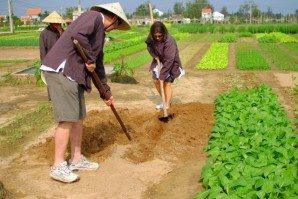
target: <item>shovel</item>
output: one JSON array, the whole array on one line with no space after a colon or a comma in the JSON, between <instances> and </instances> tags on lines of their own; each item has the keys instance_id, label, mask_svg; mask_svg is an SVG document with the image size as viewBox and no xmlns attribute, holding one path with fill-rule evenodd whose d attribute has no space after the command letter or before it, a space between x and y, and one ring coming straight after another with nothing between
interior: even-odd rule
<instances>
[{"instance_id":1,"label":"shovel","mask_svg":"<svg viewBox=\"0 0 298 199\"><path fill-rule=\"evenodd\" d=\"M165 82L160 80L160 90L162 99L163 107L163 117L159 117L159 120L163 122L167 122L171 119L173 119L174 115L172 114L168 114L167 109L166 103L163 83ZM159 58L157 58L158 70L158 71L160 77L161 66Z\"/></svg>"},{"instance_id":2,"label":"shovel","mask_svg":"<svg viewBox=\"0 0 298 199\"><path fill-rule=\"evenodd\" d=\"M103 89L102 83L100 79L95 71L91 72L92 77L95 81L98 87L99 92L104 95L107 101L107 95L105 89ZM122 121L115 108L113 104L110 105L110 106L116 118L120 124L125 134L130 141L132 139ZM84 50L77 40L73 38L72 39L74 44L76 48L80 54L85 63L87 63L88 60L86 54Z\"/></svg>"}]
</instances>

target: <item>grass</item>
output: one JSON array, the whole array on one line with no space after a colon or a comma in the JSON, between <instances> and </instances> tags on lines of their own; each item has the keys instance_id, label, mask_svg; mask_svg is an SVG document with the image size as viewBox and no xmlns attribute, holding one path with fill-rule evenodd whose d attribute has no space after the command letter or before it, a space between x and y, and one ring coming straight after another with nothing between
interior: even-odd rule
<instances>
[{"instance_id":1,"label":"grass","mask_svg":"<svg viewBox=\"0 0 298 199\"><path fill-rule=\"evenodd\" d=\"M207 36L204 41L207 42L217 42L222 39L223 35L224 34L214 33L216 34L211 34L207 35Z\"/></svg>"},{"instance_id":2,"label":"grass","mask_svg":"<svg viewBox=\"0 0 298 199\"><path fill-rule=\"evenodd\" d=\"M293 51L295 54L296 52L298 56L298 43L282 43L281 45L285 46L285 47L291 51Z\"/></svg>"},{"instance_id":3,"label":"grass","mask_svg":"<svg viewBox=\"0 0 298 199\"><path fill-rule=\"evenodd\" d=\"M29 76L29 75L21 77L16 77L11 73L7 73L2 76L1 75L0 82L0 87L11 86L15 87L15 86L32 85L36 84L36 80L34 76Z\"/></svg>"},{"instance_id":4,"label":"grass","mask_svg":"<svg viewBox=\"0 0 298 199\"><path fill-rule=\"evenodd\" d=\"M261 43L260 45L263 50L269 55L270 59L271 62L276 65L279 69L284 70L289 70L298 71L298 65L297 58L290 55L275 44L273 43Z\"/></svg>"},{"instance_id":5,"label":"grass","mask_svg":"<svg viewBox=\"0 0 298 199\"><path fill-rule=\"evenodd\" d=\"M15 144L18 146L26 141L31 140L32 138L37 136L49 128L54 124L52 109L50 102L43 102L38 104L36 108L32 111L26 113L22 112L16 116L12 122L6 126L0 128L0 138L1 136L0 145L0 150L4 148L9 148L11 144Z\"/></svg>"}]
</instances>

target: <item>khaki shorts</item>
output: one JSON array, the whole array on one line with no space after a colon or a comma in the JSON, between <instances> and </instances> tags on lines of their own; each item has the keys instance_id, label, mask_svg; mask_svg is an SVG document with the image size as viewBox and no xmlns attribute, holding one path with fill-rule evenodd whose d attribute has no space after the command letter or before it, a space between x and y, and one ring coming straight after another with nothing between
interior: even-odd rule
<instances>
[{"instance_id":1,"label":"khaki shorts","mask_svg":"<svg viewBox=\"0 0 298 199\"><path fill-rule=\"evenodd\" d=\"M58 122L68 121L69 122L76 122L82 119L86 116L86 109L84 95L84 89L76 82L69 79L62 74L62 72L58 73L54 72L43 71L44 76L46 80L50 95L52 104L53 105L54 119Z\"/></svg>"}]
</instances>

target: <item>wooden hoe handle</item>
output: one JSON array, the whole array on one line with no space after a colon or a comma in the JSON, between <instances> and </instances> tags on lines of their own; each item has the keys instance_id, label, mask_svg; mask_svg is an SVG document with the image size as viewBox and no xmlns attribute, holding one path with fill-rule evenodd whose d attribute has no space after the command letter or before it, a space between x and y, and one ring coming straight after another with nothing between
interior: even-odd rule
<instances>
[{"instance_id":1,"label":"wooden hoe handle","mask_svg":"<svg viewBox=\"0 0 298 199\"><path fill-rule=\"evenodd\" d=\"M108 97L106 92L102 85L102 83L100 79L95 71L93 71L92 73L91 71L92 78L93 78L95 82L99 92L103 95L106 100L108 100ZM120 124L125 134L129 140L131 140L131 136L129 134L125 126L115 108L113 104L110 105L110 106L116 118ZM84 50L77 40L73 38L73 42L76 48L80 54L85 63L89 62L88 61L88 59Z\"/></svg>"}]
</instances>

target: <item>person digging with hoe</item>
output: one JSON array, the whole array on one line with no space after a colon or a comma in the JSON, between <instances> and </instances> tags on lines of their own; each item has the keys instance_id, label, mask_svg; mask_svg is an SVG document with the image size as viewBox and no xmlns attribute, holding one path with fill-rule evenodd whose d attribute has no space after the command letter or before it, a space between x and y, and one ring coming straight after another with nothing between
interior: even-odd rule
<instances>
[{"instance_id":1,"label":"person digging with hoe","mask_svg":"<svg viewBox=\"0 0 298 199\"><path fill-rule=\"evenodd\" d=\"M150 67L150 71L152 71L153 82L158 92L162 97L163 103L156 105L156 109L164 109L164 117L158 119L162 121L167 121L174 115L168 115L167 112L171 105L173 92L171 83L173 83L176 78L179 78L185 74L180 61L178 48L175 40L168 32L167 28L163 23L159 21L155 21L150 28L150 32L145 42L147 45L147 49L153 59Z\"/></svg>"},{"instance_id":2,"label":"person digging with hoe","mask_svg":"<svg viewBox=\"0 0 298 199\"><path fill-rule=\"evenodd\" d=\"M99 164L91 161L82 155L81 150L83 127L82 121L86 114L86 110L84 96L84 91L91 92L91 77L90 72L95 71L100 79L108 97L106 98L100 94L100 96L108 106L114 105L114 100L110 88L107 83L103 61L103 49L105 37L105 33L115 29L124 30L130 29L130 25L120 4L118 3L110 3L95 6L81 15L74 21L70 25L43 60L41 68L46 80L52 102L55 120L59 123L55 131L55 147L54 162L50 169L50 177L61 182L76 182L79 178L78 174L74 173L75 170L95 170L99 168ZM73 39L77 40L85 50L89 62L85 63L76 50L73 43ZM70 139L71 153L70 159L67 163L64 156Z\"/></svg>"}]
</instances>

